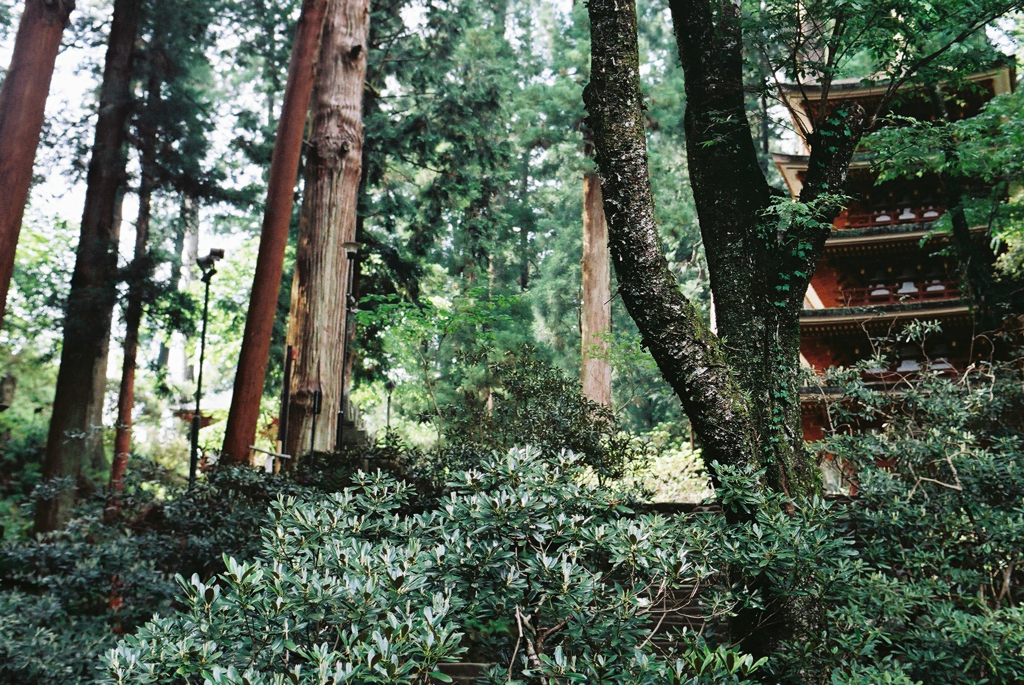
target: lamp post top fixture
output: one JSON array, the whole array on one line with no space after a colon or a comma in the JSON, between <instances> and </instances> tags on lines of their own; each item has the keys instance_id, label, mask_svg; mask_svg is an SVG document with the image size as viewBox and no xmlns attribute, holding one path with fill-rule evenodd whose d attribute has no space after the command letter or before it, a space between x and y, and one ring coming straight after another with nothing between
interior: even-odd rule
<instances>
[{"instance_id":1,"label":"lamp post top fixture","mask_svg":"<svg viewBox=\"0 0 1024 685\"><path fill-rule=\"evenodd\" d=\"M215 248L210 250L209 254L207 256L197 259L197 265L204 271L213 267L218 260L223 259L225 255L225 250Z\"/></svg>"},{"instance_id":2,"label":"lamp post top fixture","mask_svg":"<svg viewBox=\"0 0 1024 685\"><path fill-rule=\"evenodd\" d=\"M197 259L196 263L203 272L202 281L208 284L213 275L217 272L214 267L217 261L224 258L226 252L222 249L215 248L210 250L209 254L204 257Z\"/></svg>"}]
</instances>

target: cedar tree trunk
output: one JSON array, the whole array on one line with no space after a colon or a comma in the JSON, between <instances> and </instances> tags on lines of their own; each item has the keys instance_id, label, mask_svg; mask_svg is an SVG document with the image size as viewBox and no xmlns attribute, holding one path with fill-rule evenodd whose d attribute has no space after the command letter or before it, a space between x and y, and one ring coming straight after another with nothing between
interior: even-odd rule
<instances>
[{"instance_id":1,"label":"cedar tree trunk","mask_svg":"<svg viewBox=\"0 0 1024 685\"><path fill-rule=\"evenodd\" d=\"M256 431L283 269L283 263L294 199L294 191L307 116L314 79L314 74L327 0L304 0L299 19L268 180L268 193L257 261L224 441L222 459L227 463L248 463Z\"/></svg>"},{"instance_id":2,"label":"cedar tree trunk","mask_svg":"<svg viewBox=\"0 0 1024 685\"><path fill-rule=\"evenodd\" d=\"M367 63L367 43L369 23L369 0L330 0L321 41L319 67L313 96L311 137L306 159L303 202L293 284L288 337L298 354L293 370L286 453L296 457L309 448L313 417L312 410L313 394L318 389L322 392L323 410L317 419L313 448L321 452L333 449L337 419L344 392L341 382L345 362L343 341L346 329L346 292L350 265L343 243L355 241L358 192L361 178L362 138L362 102Z\"/></svg>"},{"instance_id":3,"label":"cedar tree trunk","mask_svg":"<svg viewBox=\"0 0 1024 685\"><path fill-rule=\"evenodd\" d=\"M75 267L66 309L62 353L42 473L44 480L80 477L90 440L102 437L102 426L98 425L96 391L105 384L106 354L113 308L117 298L117 255L119 224L115 219L121 186L124 182L126 158L124 147L127 120L131 106L131 68L133 47L138 27L142 0L115 0L101 91L95 139L87 176L87 190ZM45 494L38 499L35 521L35 532L48 532L61 527L74 500L74 492L65 487L59 493Z\"/></svg>"},{"instance_id":4,"label":"cedar tree trunk","mask_svg":"<svg viewBox=\"0 0 1024 685\"><path fill-rule=\"evenodd\" d=\"M30 187L34 160L44 118L44 111L55 61L64 29L75 4L74 0L26 0L17 35L11 63L0 88L0 205L0 325L3 319L10 281L12 277L19 234Z\"/></svg>"},{"instance_id":5,"label":"cedar tree trunk","mask_svg":"<svg viewBox=\"0 0 1024 685\"><path fill-rule=\"evenodd\" d=\"M108 516L115 517L120 513L120 495L124 488L124 478L131 449L132 419L140 326L143 312L144 292L152 271L148 250L152 192L155 184L156 162L156 130L151 118L159 103L161 80L154 64L150 64L151 73L148 85L148 111L139 125L141 144L141 175L138 193L139 205L136 227L134 254L125 309L126 330L123 348L122 373L119 390L114 452L109 481Z\"/></svg>"},{"instance_id":6,"label":"cedar tree trunk","mask_svg":"<svg viewBox=\"0 0 1024 685\"><path fill-rule=\"evenodd\" d=\"M608 237L599 176L593 172L584 175L583 190L583 231L581 271L582 275L581 333L582 343L582 394L596 403L611 407L612 397L612 369L607 359L608 347L607 337L611 329L611 302L610 261L608 249Z\"/></svg>"},{"instance_id":7,"label":"cedar tree trunk","mask_svg":"<svg viewBox=\"0 0 1024 685\"><path fill-rule=\"evenodd\" d=\"M530 271L530 263L529 238L531 230L534 226L533 215L528 203L529 197L530 162L531 148L527 148L523 153L522 165L518 198L520 217L520 232L519 239L520 261L520 291L524 292L529 289Z\"/></svg>"}]
</instances>

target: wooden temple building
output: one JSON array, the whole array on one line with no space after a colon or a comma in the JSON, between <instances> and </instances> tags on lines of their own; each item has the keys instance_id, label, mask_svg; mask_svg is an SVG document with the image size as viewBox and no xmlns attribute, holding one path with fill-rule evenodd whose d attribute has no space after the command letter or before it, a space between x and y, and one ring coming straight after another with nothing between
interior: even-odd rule
<instances>
[{"instance_id":1,"label":"wooden temple building","mask_svg":"<svg viewBox=\"0 0 1024 685\"><path fill-rule=\"evenodd\" d=\"M846 366L874 357L875 340L894 337L910 320L940 321L942 331L928 337L924 350L917 344L899 345L889 353L893 360L886 368L870 368L864 373L866 382L898 390L901 383L913 382L914 375L927 365L934 371L961 371L975 360L972 310L960 291L961 278L954 257L942 255L949 243L942 234L930 235L945 208L940 179L927 175L879 183L868 159L856 155L849 175L849 206L835 219L834 228L806 294L801 320L801 362L819 375L831 366ZM974 117L991 98L1010 91L1015 78L1013 66L1003 66L969 77L966 86L947 98L948 116L959 118ZM802 396L804 438L817 441L829 428L825 405L829 390L811 384ZM858 82L833 83L828 101L857 100L871 112L884 87L867 87ZM817 93L812 85L782 89L796 119L798 131L810 130L808 101L817 105ZM776 154L774 160L793 196L799 195L807 167L807 156ZM927 93L909 91L893 109L895 114L923 120L935 118L935 109ZM990 242L986 227L973 228L977 241Z\"/></svg>"}]
</instances>

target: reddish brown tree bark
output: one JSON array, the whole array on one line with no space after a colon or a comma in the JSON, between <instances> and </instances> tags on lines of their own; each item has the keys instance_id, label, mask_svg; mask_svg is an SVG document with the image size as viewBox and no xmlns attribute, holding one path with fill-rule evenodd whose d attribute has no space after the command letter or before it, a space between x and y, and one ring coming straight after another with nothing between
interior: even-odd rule
<instances>
[{"instance_id":1,"label":"reddish brown tree bark","mask_svg":"<svg viewBox=\"0 0 1024 685\"><path fill-rule=\"evenodd\" d=\"M294 188L314 78L314 74L327 0L304 0L299 19L268 180L268 194L254 279L226 429L222 458L227 463L245 463L249 461L250 447L254 442L283 267L283 262L292 210Z\"/></svg>"},{"instance_id":2,"label":"reddish brown tree bark","mask_svg":"<svg viewBox=\"0 0 1024 685\"><path fill-rule=\"evenodd\" d=\"M346 304L345 299L350 265L343 243L355 241L358 193L361 175L362 139L362 102L367 63L367 42L369 26L369 0L330 0L322 36L318 74L313 96L311 138L305 166L304 193L289 320L289 341L299 354L294 367L286 453L297 456L312 446L317 450L330 450L334 445L337 417L344 391L342 384ZM320 389L324 410L316 422L316 434L311 437L313 396Z\"/></svg>"},{"instance_id":3,"label":"reddish brown tree bark","mask_svg":"<svg viewBox=\"0 0 1024 685\"><path fill-rule=\"evenodd\" d=\"M160 76L153 63L148 85L148 113L143 115L138 126L141 142L141 175L138 193L139 205L136 230L133 262L130 271L129 289L125 306L125 320L126 330L123 348L122 374L119 388L114 453L110 474L107 515L114 518L118 515L121 507L120 496L124 488L124 479L131 449L132 419L140 326L143 312L145 286L151 274L151 267L148 248L151 213L151 202L156 173L156 128L151 117L159 104L161 83Z\"/></svg>"},{"instance_id":4,"label":"reddish brown tree bark","mask_svg":"<svg viewBox=\"0 0 1024 685\"><path fill-rule=\"evenodd\" d=\"M61 361L42 472L44 480L80 477L90 440L101 434L102 427L95 422L97 395L95 389L105 383L106 351L113 309L117 296L116 281L119 222L114 220L125 173L126 157L125 151L126 125L131 105L131 68L133 47L138 27L142 0L115 0L101 91L95 139L88 171L86 196L75 268L66 310ZM48 532L61 527L74 501L74 490L62 486L59 491L42 495L37 502L35 532Z\"/></svg>"},{"instance_id":5,"label":"reddish brown tree bark","mask_svg":"<svg viewBox=\"0 0 1024 685\"><path fill-rule=\"evenodd\" d=\"M611 407L612 369L607 359L608 349L608 336L611 329L611 306L610 263L608 236L599 177L595 172L584 175L583 233L581 327L582 347L582 394L596 403Z\"/></svg>"},{"instance_id":6,"label":"reddish brown tree bark","mask_svg":"<svg viewBox=\"0 0 1024 685\"><path fill-rule=\"evenodd\" d=\"M122 374L119 388L114 453L110 475L108 512L116 516L120 509L119 497L124 488L124 480L131 447L132 425L132 411L134 403L134 388L137 363L139 332L143 310L143 283L133 282L130 287L126 303L125 316L126 331L123 348ZM135 279L143 278L142 271L146 268L152 185L148 183L144 175L139 192L139 214L136 225L136 238L132 272Z\"/></svg>"},{"instance_id":7,"label":"reddish brown tree bark","mask_svg":"<svg viewBox=\"0 0 1024 685\"><path fill-rule=\"evenodd\" d=\"M75 0L27 0L19 26L11 62L0 89L0 203L0 324L2 324L24 210L30 189L33 165L44 119L45 104L62 35Z\"/></svg>"}]
</instances>

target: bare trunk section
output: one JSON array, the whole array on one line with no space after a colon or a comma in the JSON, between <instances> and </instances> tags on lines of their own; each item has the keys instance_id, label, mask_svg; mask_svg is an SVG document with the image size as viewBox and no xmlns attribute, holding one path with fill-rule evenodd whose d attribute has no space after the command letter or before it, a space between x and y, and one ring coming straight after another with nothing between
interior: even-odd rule
<instances>
[{"instance_id":1,"label":"bare trunk section","mask_svg":"<svg viewBox=\"0 0 1024 685\"><path fill-rule=\"evenodd\" d=\"M584 175L583 192L583 253L581 265L582 279L581 329L582 345L582 394L595 402L610 407L612 406L612 369L607 359L608 351L608 336L611 330L611 307L610 258L608 250L608 233L604 210L599 176L593 172Z\"/></svg>"},{"instance_id":2,"label":"bare trunk section","mask_svg":"<svg viewBox=\"0 0 1024 685\"><path fill-rule=\"evenodd\" d=\"M330 0L322 37L317 82L313 93L311 138L305 168L304 193L287 338L299 354L293 370L286 453L297 456L311 448L324 452L334 447L338 411L342 405L346 319L346 295L350 265L343 243L355 241L358 192L361 175L362 141L362 99L367 63L367 43L369 23L369 0ZM316 433L311 437L313 396L318 389L322 394L322 412L316 419Z\"/></svg>"},{"instance_id":3,"label":"bare trunk section","mask_svg":"<svg viewBox=\"0 0 1024 685\"><path fill-rule=\"evenodd\" d=\"M283 263L294 199L294 190L313 82L327 0L304 0L299 19L268 180L268 193L257 261L226 430L222 459L227 463L249 463L251 446L254 442L283 268Z\"/></svg>"},{"instance_id":4,"label":"bare trunk section","mask_svg":"<svg viewBox=\"0 0 1024 685\"><path fill-rule=\"evenodd\" d=\"M344 350L345 355L344 364L344 385L342 389L343 395L346 399L346 410L345 421L349 422L346 427L353 428L356 417L355 409L348 400L353 383L356 354L357 327L355 321L350 319L346 321L346 325L343 330ZM351 261L352 277L350 283L350 292L347 304L350 310L354 311L361 297L361 289L363 285L362 261L357 257Z\"/></svg>"},{"instance_id":5,"label":"bare trunk section","mask_svg":"<svg viewBox=\"0 0 1024 685\"><path fill-rule=\"evenodd\" d=\"M97 474L107 471L109 467L104 441L103 420L103 413L107 396L108 365L111 334L111 328L108 323L100 345L100 351L97 355L97 364L90 396L88 400L88 425L95 427L85 438L83 450L83 463L88 464L92 471ZM123 202L126 190L124 178L118 187L111 225L114 245L118 245L123 219ZM81 482L91 489L91 483ZM113 306L111 306L111 319L113 312ZM116 292L114 295L116 304ZM116 270L116 265L112 268ZM116 271L112 272L116 276Z\"/></svg>"},{"instance_id":6,"label":"bare trunk section","mask_svg":"<svg viewBox=\"0 0 1024 685\"><path fill-rule=\"evenodd\" d=\"M152 194L155 183L156 161L156 130L149 114L139 125L141 142L141 175L138 193L139 205L135 238L134 253L125 308L125 320L126 330L123 348L122 374L119 389L113 459L110 471L107 516L114 519L120 512L121 504L120 499L131 448L135 379L145 286L152 272L148 249ZM147 108L154 114L160 98L161 79L154 65L149 65L152 71L149 79Z\"/></svg>"},{"instance_id":7,"label":"bare trunk section","mask_svg":"<svg viewBox=\"0 0 1024 685\"><path fill-rule=\"evenodd\" d=\"M120 190L124 181L126 124L131 105L130 85L132 50L139 23L141 0L115 0L101 91L95 139L87 177L87 190L75 267L66 311L62 353L42 473L45 482L66 477L76 480L80 477L89 441L100 435L103 427L95 423L95 390L105 384L106 353L113 309L116 299L117 244L119 224L115 219ZM59 491L44 494L38 499L35 522L36 533L52 531L62 526L74 501L74 489L62 486Z\"/></svg>"},{"instance_id":8,"label":"bare trunk section","mask_svg":"<svg viewBox=\"0 0 1024 685\"><path fill-rule=\"evenodd\" d=\"M115 515L120 509L119 496L124 487L124 480L131 447L132 425L132 411L134 404L134 390L138 351L139 331L143 311L143 283L133 282L130 287L127 299L125 316L126 330L123 349L122 373L119 390L117 412L117 422L109 484L110 494L108 507ZM147 244L149 231L151 186L144 177L139 193L139 214L136 226L136 240L132 270L134 279L142 279L148 256Z\"/></svg>"},{"instance_id":9,"label":"bare trunk section","mask_svg":"<svg viewBox=\"0 0 1024 685\"><path fill-rule=\"evenodd\" d=\"M3 320L10 281L12 277L19 234L30 187L35 156L44 120L45 104L62 35L75 4L73 0L27 0L20 22L11 62L0 87L0 198L4 198L0 205L0 325Z\"/></svg>"}]
</instances>

